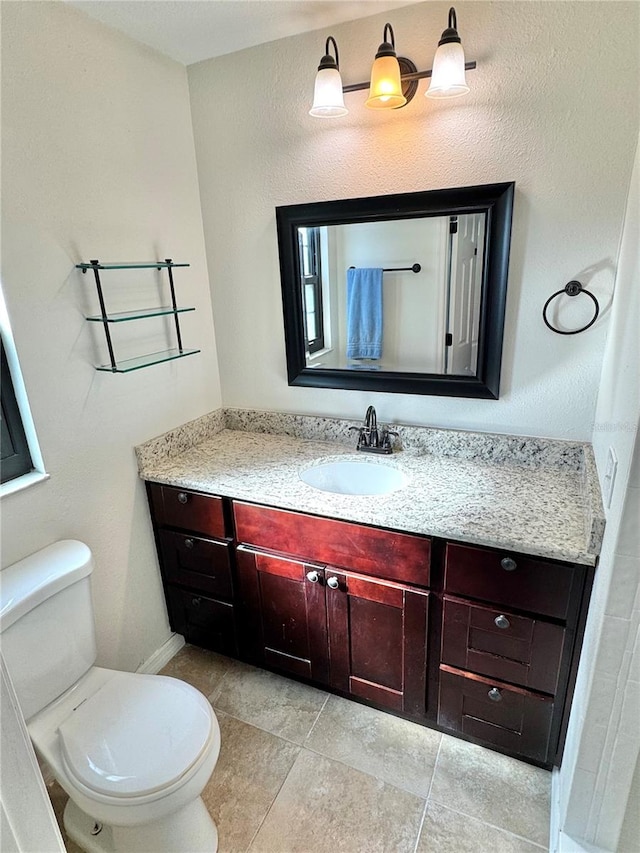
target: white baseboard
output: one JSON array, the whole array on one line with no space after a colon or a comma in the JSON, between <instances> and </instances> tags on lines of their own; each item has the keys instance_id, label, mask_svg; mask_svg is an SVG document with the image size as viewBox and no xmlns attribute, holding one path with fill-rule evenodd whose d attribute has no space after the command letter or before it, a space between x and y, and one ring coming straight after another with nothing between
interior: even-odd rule
<instances>
[{"instance_id":1,"label":"white baseboard","mask_svg":"<svg viewBox=\"0 0 640 853\"><path fill-rule=\"evenodd\" d=\"M550 830L549 847L550 853L559 853L560 848L559 844L560 840L560 768L554 767L551 772L550 823Z\"/></svg>"},{"instance_id":2,"label":"white baseboard","mask_svg":"<svg viewBox=\"0 0 640 853\"><path fill-rule=\"evenodd\" d=\"M169 638L166 642L138 667L137 672L151 674L157 674L177 653L185 644L184 636L174 633Z\"/></svg>"},{"instance_id":3,"label":"white baseboard","mask_svg":"<svg viewBox=\"0 0 640 853\"><path fill-rule=\"evenodd\" d=\"M577 840L566 834L562 830L559 833L559 842L558 853L612 853L608 851L590 844L582 840Z\"/></svg>"},{"instance_id":4,"label":"white baseboard","mask_svg":"<svg viewBox=\"0 0 640 853\"><path fill-rule=\"evenodd\" d=\"M563 831L560 826L560 772L558 768L554 768L552 772L551 795L550 836L549 849L551 853L612 853L580 839L575 839Z\"/></svg>"}]
</instances>

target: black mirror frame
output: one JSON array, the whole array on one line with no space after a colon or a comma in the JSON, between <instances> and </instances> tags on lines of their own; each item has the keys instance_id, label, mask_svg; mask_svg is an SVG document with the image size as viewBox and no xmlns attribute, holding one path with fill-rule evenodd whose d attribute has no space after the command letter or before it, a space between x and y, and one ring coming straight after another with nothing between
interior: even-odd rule
<instances>
[{"instance_id":1,"label":"black mirror frame","mask_svg":"<svg viewBox=\"0 0 640 853\"><path fill-rule=\"evenodd\" d=\"M288 384L298 386L491 399L498 399L499 393L513 203L515 182L506 182L476 186L276 207L276 217L283 303ZM297 237L297 227L345 224L347 223L486 212L485 255L476 376L460 376L420 373L311 368L306 365L305 341Z\"/></svg>"}]
</instances>

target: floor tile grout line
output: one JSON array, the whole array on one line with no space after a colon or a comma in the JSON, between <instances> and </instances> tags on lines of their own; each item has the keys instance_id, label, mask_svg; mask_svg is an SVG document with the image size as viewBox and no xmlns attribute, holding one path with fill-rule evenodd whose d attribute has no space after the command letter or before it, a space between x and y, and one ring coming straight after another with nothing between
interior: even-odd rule
<instances>
[{"instance_id":1,"label":"floor tile grout line","mask_svg":"<svg viewBox=\"0 0 640 853\"><path fill-rule=\"evenodd\" d=\"M305 750L313 754L330 761L334 761L350 769L363 774L392 787L399 791L406 793L419 799L426 799L425 795L403 787L371 772L362 769L334 756L328 755L307 745L306 742L301 743L290 739L255 724L219 708L214 708L214 710L230 718L270 735L298 748L300 751Z\"/></svg>"},{"instance_id":2,"label":"floor tile grout line","mask_svg":"<svg viewBox=\"0 0 640 853\"><path fill-rule=\"evenodd\" d=\"M228 666L221 678L218 684L210 694L208 694L207 699L212 706L213 707L215 699L221 694L222 688L227 676L231 669L231 666Z\"/></svg>"},{"instance_id":3,"label":"floor tile grout line","mask_svg":"<svg viewBox=\"0 0 640 853\"><path fill-rule=\"evenodd\" d=\"M435 778L441 754L444 737L442 732L433 767L427 795L420 794L392 782L374 773L362 769L333 756L321 752L307 745L310 738L329 700L333 694L327 693L308 732L302 741L295 741L262 727L221 709L216 709L220 713L293 746L298 750L291 766L285 775L269 806L245 850L249 851L281 792L303 751L309 752L329 761L334 761L349 769L360 773L399 791L424 801L421 818L413 851L416 853L426 820L429 803L433 803L449 812L478 821L486 826L527 843L541 851L548 851L548 847L536 841L474 815L451 807L432 798ZM224 685L234 669L233 664L229 663L215 688L207 697L213 707L223 693Z\"/></svg>"},{"instance_id":4,"label":"floor tile grout line","mask_svg":"<svg viewBox=\"0 0 640 853\"><path fill-rule=\"evenodd\" d=\"M435 760L429 788L426 799L428 801L431 796L434 781L438 763L440 756L444 735L441 735Z\"/></svg>"},{"instance_id":5,"label":"floor tile grout line","mask_svg":"<svg viewBox=\"0 0 640 853\"><path fill-rule=\"evenodd\" d=\"M323 758L333 761L408 794L425 800L422 819L414 853L418 843L424 822L429 801L433 802L446 809L462 816L474 819L492 828L508 834L543 850L548 849L539 843L499 825L493 824L474 815L450 807L436 800L431 800L436 771L440 756L444 734L442 734L438 748L427 795L417 793L413 790L409 790L374 773L362 769L333 756L324 753L306 745L327 703L333 694L327 693L310 729L303 741L299 742L283 736L221 709L215 709L228 716L256 729L279 739L297 748L298 754L277 793L263 820L251 840L251 844L260 829L288 776L299 757L302 750L306 750ZM207 697L213 707L216 699L220 697L226 677L234 667L228 666L215 690Z\"/></svg>"},{"instance_id":6,"label":"floor tile grout line","mask_svg":"<svg viewBox=\"0 0 640 853\"><path fill-rule=\"evenodd\" d=\"M245 853L249 853L252 845L270 813L277 799L297 762L304 748L298 744L299 750L289 770L285 776L264 816L252 837L246 849Z\"/></svg>"},{"instance_id":7,"label":"floor tile grout line","mask_svg":"<svg viewBox=\"0 0 640 853\"><path fill-rule=\"evenodd\" d=\"M493 829L495 829L524 841L533 846L538 847L542 850L548 851L548 846L542 845L538 842L496 824L491 823L475 815L452 808L436 800L431 800L438 806L461 816L473 819Z\"/></svg>"},{"instance_id":8,"label":"floor tile grout line","mask_svg":"<svg viewBox=\"0 0 640 853\"><path fill-rule=\"evenodd\" d=\"M328 755L308 745L306 741L302 742L295 741L282 735L260 726L254 722L250 722L223 709L214 707L214 711L221 713L230 718L252 727L264 733L268 734L296 747L300 750L304 749L313 754L342 765L350 769L354 770L392 787L399 791L406 793L419 799L427 799L428 795L411 790L369 771L360 768L332 755ZM429 788L429 794L433 781L433 773ZM332 694L329 694L325 703ZM440 746L439 744L437 756L439 753Z\"/></svg>"},{"instance_id":9,"label":"floor tile grout line","mask_svg":"<svg viewBox=\"0 0 640 853\"><path fill-rule=\"evenodd\" d=\"M426 799L425 795L417 793L413 790L410 790L373 773L354 766L341 759L334 756L323 753L307 745L303 745L302 749L327 760L336 762L347 768L363 774L396 790L410 795L422 800Z\"/></svg>"},{"instance_id":10,"label":"floor tile grout line","mask_svg":"<svg viewBox=\"0 0 640 853\"><path fill-rule=\"evenodd\" d=\"M329 700L331 694L327 694L327 695L311 727L304 740L303 745L304 746L310 737L326 705Z\"/></svg>"},{"instance_id":11,"label":"floor tile grout line","mask_svg":"<svg viewBox=\"0 0 640 853\"><path fill-rule=\"evenodd\" d=\"M417 853L418 847L422 833L423 828L426 818L431 792L442 745L442 735L441 737L438 746L428 791L426 796L421 819L416 838L413 853Z\"/></svg>"},{"instance_id":12,"label":"floor tile grout line","mask_svg":"<svg viewBox=\"0 0 640 853\"><path fill-rule=\"evenodd\" d=\"M256 729L257 730L272 736L300 749L304 748L304 744L298 741L291 740L283 735L274 732L268 729L262 727L253 722L248 721L221 708L217 708L213 706L214 711L232 719Z\"/></svg>"},{"instance_id":13,"label":"floor tile grout line","mask_svg":"<svg viewBox=\"0 0 640 853\"><path fill-rule=\"evenodd\" d=\"M413 853L416 853L418 846L422 833L423 826L426 818L426 814L429 802L428 799L425 799L420 822L418 829L414 846Z\"/></svg>"}]
</instances>

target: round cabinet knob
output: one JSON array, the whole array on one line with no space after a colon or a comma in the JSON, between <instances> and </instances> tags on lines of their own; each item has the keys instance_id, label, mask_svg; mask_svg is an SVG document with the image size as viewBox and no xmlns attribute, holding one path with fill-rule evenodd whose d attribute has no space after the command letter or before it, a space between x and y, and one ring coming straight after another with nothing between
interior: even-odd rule
<instances>
[{"instance_id":1,"label":"round cabinet knob","mask_svg":"<svg viewBox=\"0 0 640 853\"><path fill-rule=\"evenodd\" d=\"M327 580L327 584L329 588L334 589L338 589L339 585L339 581L337 577L331 577Z\"/></svg>"},{"instance_id":2,"label":"round cabinet knob","mask_svg":"<svg viewBox=\"0 0 640 853\"><path fill-rule=\"evenodd\" d=\"M177 498L178 502L182 504L186 504L188 500L188 496L187 494L183 492L179 492L177 496Z\"/></svg>"},{"instance_id":3,"label":"round cabinet knob","mask_svg":"<svg viewBox=\"0 0 640 853\"><path fill-rule=\"evenodd\" d=\"M501 561L501 567L506 571L514 571L517 567L517 563L513 558L509 557L504 557Z\"/></svg>"},{"instance_id":4,"label":"round cabinet knob","mask_svg":"<svg viewBox=\"0 0 640 853\"><path fill-rule=\"evenodd\" d=\"M319 580L319 576L318 572L314 570L315 571L309 571L306 576L308 581L312 583L317 583Z\"/></svg>"},{"instance_id":5,"label":"round cabinet knob","mask_svg":"<svg viewBox=\"0 0 640 853\"><path fill-rule=\"evenodd\" d=\"M506 616L501 614L495 618L494 622L497 627L501 629L506 629L510 627L510 621Z\"/></svg>"},{"instance_id":6,"label":"round cabinet knob","mask_svg":"<svg viewBox=\"0 0 640 853\"><path fill-rule=\"evenodd\" d=\"M193 549L194 545L194 540L190 538L188 538L184 540L184 544L187 549Z\"/></svg>"},{"instance_id":7,"label":"round cabinet knob","mask_svg":"<svg viewBox=\"0 0 640 853\"><path fill-rule=\"evenodd\" d=\"M201 598L199 597L194 597L191 602L192 606L197 607L199 607L201 603Z\"/></svg>"},{"instance_id":8,"label":"round cabinet knob","mask_svg":"<svg viewBox=\"0 0 640 853\"><path fill-rule=\"evenodd\" d=\"M494 687L488 691L488 695L489 699L495 702L498 702L502 700L502 696L499 689Z\"/></svg>"}]
</instances>

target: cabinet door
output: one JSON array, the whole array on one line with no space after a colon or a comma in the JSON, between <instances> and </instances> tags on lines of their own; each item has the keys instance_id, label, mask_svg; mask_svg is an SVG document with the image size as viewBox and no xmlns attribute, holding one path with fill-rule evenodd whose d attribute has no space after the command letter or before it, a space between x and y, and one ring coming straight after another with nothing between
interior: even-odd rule
<instances>
[{"instance_id":1,"label":"cabinet door","mask_svg":"<svg viewBox=\"0 0 640 853\"><path fill-rule=\"evenodd\" d=\"M427 631L428 593L399 584L327 568L325 574L330 660L330 684L335 688L387 708L416 716L424 716L426 708Z\"/></svg>"},{"instance_id":2,"label":"cabinet door","mask_svg":"<svg viewBox=\"0 0 640 853\"><path fill-rule=\"evenodd\" d=\"M328 683L328 658L324 588L322 582L323 572L321 567L267 554L240 546L237 550L238 581L243 608L243 635L245 639L244 653L251 660L322 683Z\"/></svg>"}]
</instances>

